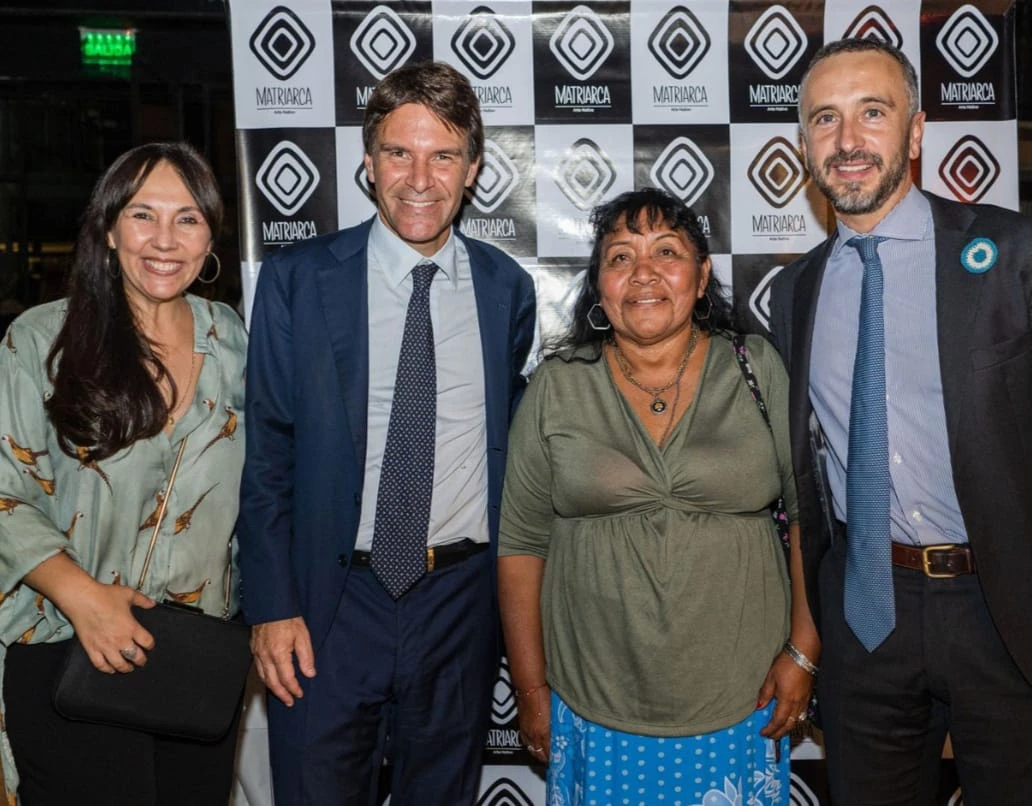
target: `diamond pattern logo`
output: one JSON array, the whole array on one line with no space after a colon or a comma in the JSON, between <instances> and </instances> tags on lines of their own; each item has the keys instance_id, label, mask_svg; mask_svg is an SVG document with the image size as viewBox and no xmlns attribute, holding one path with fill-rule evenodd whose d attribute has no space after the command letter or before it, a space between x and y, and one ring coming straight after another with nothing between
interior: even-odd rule
<instances>
[{"instance_id":1,"label":"diamond pattern logo","mask_svg":"<svg viewBox=\"0 0 1032 806\"><path fill-rule=\"evenodd\" d=\"M768 331L770 330L770 310L771 286L774 279L783 268L783 265L776 265L769 270L752 291L748 300L749 309Z\"/></svg>"},{"instance_id":2,"label":"diamond pattern logo","mask_svg":"<svg viewBox=\"0 0 1032 806\"><path fill-rule=\"evenodd\" d=\"M796 64L806 49L807 41L805 33L795 18L783 5L772 5L757 20L746 35L744 44L749 55L760 69L772 80L778 80L785 76Z\"/></svg>"},{"instance_id":3,"label":"diamond pattern logo","mask_svg":"<svg viewBox=\"0 0 1032 806\"><path fill-rule=\"evenodd\" d=\"M683 79L690 74L709 51L711 43L708 33L691 11L683 6L676 6L667 13L649 36L647 44L651 53L674 79Z\"/></svg>"},{"instance_id":4,"label":"diamond pattern logo","mask_svg":"<svg viewBox=\"0 0 1032 806\"><path fill-rule=\"evenodd\" d=\"M965 135L949 151L939 166L939 176L954 195L961 201L972 203L981 200L993 185L1001 172L999 163L984 143L973 135Z\"/></svg>"},{"instance_id":5,"label":"diamond pattern logo","mask_svg":"<svg viewBox=\"0 0 1032 806\"><path fill-rule=\"evenodd\" d=\"M820 799L797 774L791 772L790 781L789 806L820 806Z\"/></svg>"},{"instance_id":6,"label":"diamond pattern logo","mask_svg":"<svg viewBox=\"0 0 1032 806\"><path fill-rule=\"evenodd\" d=\"M353 177L356 185L363 194L375 205L376 201L375 193L368 180L368 175L365 167L364 160L360 160Z\"/></svg>"},{"instance_id":7,"label":"diamond pattern logo","mask_svg":"<svg viewBox=\"0 0 1032 806\"><path fill-rule=\"evenodd\" d=\"M474 9L452 37L451 44L452 49L462 64L478 79L485 80L489 78L503 65L515 48L515 38L499 17L488 6L481 6Z\"/></svg>"},{"instance_id":8,"label":"diamond pattern logo","mask_svg":"<svg viewBox=\"0 0 1032 806\"><path fill-rule=\"evenodd\" d=\"M477 209L486 214L492 213L508 198L519 182L519 173L517 167L510 157L494 140L486 139L484 145L484 151L480 169L472 195L472 201Z\"/></svg>"},{"instance_id":9,"label":"diamond pattern logo","mask_svg":"<svg viewBox=\"0 0 1032 806\"><path fill-rule=\"evenodd\" d=\"M807 181L807 174L800 156L793 145L784 137L779 136L768 141L750 165L747 172L748 177L761 196L771 205L776 208L783 208L794 198Z\"/></svg>"},{"instance_id":10,"label":"diamond pattern logo","mask_svg":"<svg viewBox=\"0 0 1032 806\"><path fill-rule=\"evenodd\" d=\"M936 45L943 56L956 72L965 78L970 78L982 68L995 51L999 43L998 35L986 18L974 5L966 4L957 9L950 17L936 38Z\"/></svg>"},{"instance_id":11,"label":"diamond pattern logo","mask_svg":"<svg viewBox=\"0 0 1032 806\"><path fill-rule=\"evenodd\" d=\"M276 78L282 81L288 80L301 68L315 48L315 38L294 12L283 6L277 6L270 11L255 30L249 41L250 50L267 70Z\"/></svg>"},{"instance_id":12,"label":"diamond pattern logo","mask_svg":"<svg viewBox=\"0 0 1032 806\"><path fill-rule=\"evenodd\" d=\"M691 206L709 186L715 175L715 171L710 161L699 147L691 140L685 137L679 137L668 144L652 166L650 176L652 182L682 200L686 206Z\"/></svg>"},{"instance_id":13,"label":"diamond pattern logo","mask_svg":"<svg viewBox=\"0 0 1032 806\"><path fill-rule=\"evenodd\" d=\"M272 149L259 168L256 175L257 187L279 213L285 216L291 216L307 201L317 187L320 177L318 170L306 154L295 144L289 141L281 141Z\"/></svg>"},{"instance_id":14,"label":"diamond pattern logo","mask_svg":"<svg viewBox=\"0 0 1032 806\"><path fill-rule=\"evenodd\" d=\"M494 687L491 708L492 721L498 726L507 726L516 717L517 709L515 693L511 680L507 658L503 657Z\"/></svg>"},{"instance_id":15,"label":"diamond pattern logo","mask_svg":"<svg viewBox=\"0 0 1032 806\"><path fill-rule=\"evenodd\" d=\"M897 48L902 48L903 40L902 35L894 23L882 8L876 5L871 5L860 12L843 34L841 38L867 38L876 39L892 45Z\"/></svg>"},{"instance_id":16,"label":"diamond pattern logo","mask_svg":"<svg viewBox=\"0 0 1032 806\"><path fill-rule=\"evenodd\" d=\"M533 802L526 793L524 793L516 783L506 778L499 778L488 788L477 802L475 806L534 806Z\"/></svg>"},{"instance_id":17,"label":"diamond pattern logo","mask_svg":"<svg viewBox=\"0 0 1032 806\"><path fill-rule=\"evenodd\" d=\"M394 69L405 63L416 47L416 37L398 14L388 6L380 5L370 11L352 35L350 43L352 51L367 70L378 80L383 78Z\"/></svg>"},{"instance_id":18,"label":"diamond pattern logo","mask_svg":"<svg viewBox=\"0 0 1032 806\"><path fill-rule=\"evenodd\" d=\"M614 38L600 17L591 9L585 5L578 5L564 16L549 41L549 48L568 73L578 80L585 81L592 76L611 53L614 47Z\"/></svg>"},{"instance_id":19,"label":"diamond pattern logo","mask_svg":"<svg viewBox=\"0 0 1032 806\"><path fill-rule=\"evenodd\" d=\"M614 183L616 178L615 168L611 160L595 142L587 138L582 138L575 142L566 153L554 176L557 185L570 202L581 211L588 212L599 203Z\"/></svg>"}]
</instances>

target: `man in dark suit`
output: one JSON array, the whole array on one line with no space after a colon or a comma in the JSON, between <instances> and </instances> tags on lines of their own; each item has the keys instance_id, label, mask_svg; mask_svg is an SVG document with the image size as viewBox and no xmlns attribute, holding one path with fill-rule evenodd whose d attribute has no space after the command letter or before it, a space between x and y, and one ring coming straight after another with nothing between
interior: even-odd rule
<instances>
[{"instance_id":1,"label":"man in dark suit","mask_svg":"<svg viewBox=\"0 0 1032 806\"><path fill-rule=\"evenodd\" d=\"M264 261L254 301L248 366L247 449L239 532L242 596L259 673L268 687L271 756L276 806L373 803L384 757L392 761L392 804L469 804L475 798L499 650L494 572L499 511L509 418L524 382L520 373L532 343L536 313L532 280L511 258L487 244L464 238L454 224L466 188L474 182L483 148L483 128L477 99L466 79L444 63L426 63L402 67L377 84L367 104L363 129L366 174L375 191L378 215L356 227L286 248Z\"/></svg>"},{"instance_id":2,"label":"man in dark suit","mask_svg":"<svg viewBox=\"0 0 1032 806\"><path fill-rule=\"evenodd\" d=\"M944 738L950 733L966 806L1013 806L1032 803L1032 289L1032 221L1000 208L959 204L921 193L912 185L909 163L919 155L924 126L914 69L901 52L874 39L832 42L816 54L801 84L800 106L802 145L812 178L836 210L837 228L830 239L781 272L772 291L772 331L791 373L790 413L808 599L819 621L823 646L818 691L834 804L930 804L935 796Z\"/></svg>"}]
</instances>

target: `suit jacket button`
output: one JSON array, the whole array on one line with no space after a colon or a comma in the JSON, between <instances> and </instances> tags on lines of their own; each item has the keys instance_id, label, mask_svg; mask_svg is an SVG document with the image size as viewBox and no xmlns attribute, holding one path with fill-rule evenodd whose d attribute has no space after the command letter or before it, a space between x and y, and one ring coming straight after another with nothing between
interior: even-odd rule
<instances>
[{"instance_id":1,"label":"suit jacket button","mask_svg":"<svg viewBox=\"0 0 1032 806\"><path fill-rule=\"evenodd\" d=\"M361 493L355 493L354 496L354 502L356 507L360 507L361 505Z\"/></svg>"},{"instance_id":2,"label":"suit jacket button","mask_svg":"<svg viewBox=\"0 0 1032 806\"><path fill-rule=\"evenodd\" d=\"M346 554L340 554L338 557L338 564L342 567L347 567L348 563L348 558Z\"/></svg>"}]
</instances>

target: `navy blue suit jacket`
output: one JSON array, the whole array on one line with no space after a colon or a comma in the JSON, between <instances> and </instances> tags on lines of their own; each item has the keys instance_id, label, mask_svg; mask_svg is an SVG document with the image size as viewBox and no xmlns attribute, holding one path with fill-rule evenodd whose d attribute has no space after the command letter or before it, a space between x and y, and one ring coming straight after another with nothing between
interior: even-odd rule
<instances>
[{"instance_id":1,"label":"navy blue suit jacket","mask_svg":"<svg viewBox=\"0 0 1032 806\"><path fill-rule=\"evenodd\" d=\"M242 604L246 620L252 624L303 616L317 652L334 618L347 575L339 558L351 558L359 523L365 469L368 374L367 246L371 220L356 227L286 247L263 261L254 302L248 358L246 456L241 488L241 511L238 525ZM532 278L509 257L490 245L463 238L471 261L485 373L489 523L492 550L496 545L509 420L524 384L521 372L533 340L536 312Z\"/></svg>"},{"instance_id":2,"label":"navy blue suit jacket","mask_svg":"<svg viewBox=\"0 0 1032 806\"><path fill-rule=\"evenodd\" d=\"M927 193L935 227L938 349L953 478L963 520L978 565L978 576L991 614L1004 642L1026 678L1032 681L1032 219L998 207L959 204ZM774 340L790 371L790 429L799 500L802 554L808 598L813 614L818 617L817 571L831 539L827 509L821 501L822 471L814 450L808 382L814 319L824 270L835 236L783 270L773 283L771 324ZM963 251L977 236L992 239L1000 249L997 264L983 274L969 273L960 262Z\"/></svg>"}]
</instances>

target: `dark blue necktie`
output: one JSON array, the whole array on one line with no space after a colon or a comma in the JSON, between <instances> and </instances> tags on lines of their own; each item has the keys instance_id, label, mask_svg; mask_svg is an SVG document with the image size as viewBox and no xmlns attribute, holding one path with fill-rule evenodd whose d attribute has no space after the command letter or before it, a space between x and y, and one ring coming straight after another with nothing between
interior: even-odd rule
<instances>
[{"instance_id":1,"label":"dark blue necktie","mask_svg":"<svg viewBox=\"0 0 1032 806\"><path fill-rule=\"evenodd\" d=\"M868 651L874 651L894 629L895 621L891 560L889 507L890 495L886 398L882 265L876 247L884 238L858 235L847 242L861 257L864 270L862 285L857 346L853 372L848 445L847 486L847 551L844 604L846 621Z\"/></svg>"},{"instance_id":2,"label":"dark blue necktie","mask_svg":"<svg viewBox=\"0 0 1032 806\"><path fill-rule=\"evenodd\" d=\"M371 557L371 565L382 586L396 599L403 595L427 572L427 542L434 473L436 414L436 369L433 333L429 304L429 292L432 279L438 267L433 262L421 262L412 270L413 288L407 311L378 489Z\"/></svg>"}]
</instances>

